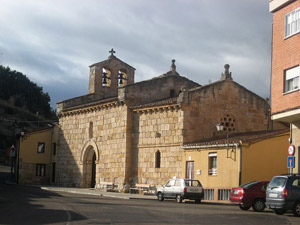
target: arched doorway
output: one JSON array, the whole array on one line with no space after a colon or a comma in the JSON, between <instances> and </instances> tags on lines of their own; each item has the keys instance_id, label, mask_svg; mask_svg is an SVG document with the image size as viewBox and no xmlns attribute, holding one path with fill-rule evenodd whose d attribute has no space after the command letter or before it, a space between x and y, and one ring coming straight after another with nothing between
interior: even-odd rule
<instances>
[{"instance_id":1,"label":"arched doorway","mask_svg":"<svg viewBox=\"0 0 300 225\"><path fill-rule=\"evenodd\" d=\"M97 184L98 179L99 181L99 174L97 173L99 158L99 150L97 144L92 139L88 139L83 146L81 153L80 159L82 167L82 183L81 187L90 188L94 188Z\"/></svg>"},{"instance_id":2,"label":"arched doorway","mask_svg":"<svg viewBox=\"0 0 300 225\"><path fill-rule=\"evenodd\" d=\"M88 188L94 188L96 184L96 178L97 172L96 174L97 168L97 157L93 147L91 146L89 146L86 150L84 155L83 158L83 185L81 186Z\"/></svg>"}]
</instances>

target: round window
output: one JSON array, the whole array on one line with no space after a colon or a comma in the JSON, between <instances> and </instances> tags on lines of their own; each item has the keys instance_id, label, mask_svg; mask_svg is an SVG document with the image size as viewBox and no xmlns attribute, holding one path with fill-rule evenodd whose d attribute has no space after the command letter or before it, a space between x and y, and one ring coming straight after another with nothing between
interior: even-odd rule
<instances>
[{"instance_id":1,"label":"round window","mask_svg":"<svg viewBox=\"0 0 300 225\"><path fill-rule=\"evenodd\" d=\"M236 122L235 120L231 115L227 114L223 116L222 116L220 120L220 124L223 125L223 131L227 132L231 133L229 132L234 132L236 129Z\"/></svg>"}]
</instances>

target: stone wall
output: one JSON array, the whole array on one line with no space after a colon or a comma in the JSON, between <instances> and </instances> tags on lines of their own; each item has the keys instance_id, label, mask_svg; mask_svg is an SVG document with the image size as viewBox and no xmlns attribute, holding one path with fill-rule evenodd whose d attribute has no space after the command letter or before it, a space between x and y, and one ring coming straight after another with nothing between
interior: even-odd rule
<instances>
[{"instance_id":1,"label":"stone wall","mask_svg":"<svg viewBox=\"0 0 300 225\"><path fill-rule=\"evenodd\" d=\"M74 111L65 112L60 119L61 129L61 135L57 160L57 184L67 186L89 187L89 178L83 176L90 174L89 172L85 172L90 165L92 159L91 155L96 151L96 183L102 181L109 182L113 182L121 186L127 182L125 175L125 169L128 168L127 161L131 158L127 156L128 149L126 144L131 137L128 133L132 130L127 125L128 110L126 106L113 101L111 104L95 106L87 109L85 108ZM93 134L91 136L91 124Z\"/></svg>"},{"instance_id":2,"label":"stone wall","mask_svg":"<svg viewBox=\"0 0 300 225\"><path fill-rule=\"evenodd\" d=\"M133 182L150 184L159 186L165 183L169 179L174 176L181 176L182 160L181 150L180 146L182 142L183 113L179 107L174 105L169 107L153 108L150 110L137 110L134 116L134 129L133 150L135 153L133 158L136 166L137 166L136 177L134 177ZM159 151L161 156L160 168L156 168L155 157L157 151Z\"/></svg>"},{"instance_id":3,"label":"stone wall","mask_svg":"<svg viewBox=\"0 0 300 225\"><path fill-rule=\"evenodd\" d=\"M228 124L228 129L222 133L230 132L246 132L263 130L267 130L271 128L271 125L269 113L269 106L267 101L234 82L230 80L226 80L224 81L220 81L210 85L205 86L193 91L185 93L188 96L183 103L184 119L184 142L191 142L206 138L210 138L217 134L216 125L220 123Z\"/></svg>"},{"instance_id":4,"label":"stone wall","mask_svg":"<svg viewBox=\"0 0 300 225\"><path fill-rule=\"evenodd\" d=\"M165 77L159 77L129 85L125 86L126 87L119 88L119 97L122 101L122 99L131 99L134 105L140 105L176 96L178 96L181 91L182 87L189 88L187 89L193 88L201 86L200 85L184 77L176 75L170 75Z\"/></svg>"},{"instance_id":5,"label":"stone wall","mask_svg":"<svg viewBox=\"0 0 300 225\"><path fill-rule=\"evenodd\" d=\"M20 160L19 169L19 183L24 184L47 184L47 186L50 182L50 173L51 167L50 169L50 164L46 164L46 169L45 171L46 173L44 177L38 176L36 176L36 163L25 163Z\"/></svg>"}]
</instances>

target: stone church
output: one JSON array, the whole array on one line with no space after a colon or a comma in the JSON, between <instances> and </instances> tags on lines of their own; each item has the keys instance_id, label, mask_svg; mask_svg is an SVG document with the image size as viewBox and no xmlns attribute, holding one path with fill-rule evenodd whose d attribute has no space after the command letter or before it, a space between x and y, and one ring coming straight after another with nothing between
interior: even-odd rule
<instances>
[{"instance_id":1,"label":"stone church","mask_svg":"<svg viewBox=\"0 0 300 225\"><path fill-rule=\"evenodd\" d=\"M123 191L136 183L141 183L153 185L162 185L170 178L174 176L183 177L182 144L213 137L218 134L215 124L224 124L224 133L258 131L271 129L270 108L267 101L244 87L233 81L231 73L227 64L220 80L203 86L180 75L176 70L175 60L172 60L170 71L152 79L134 83L135 69L115 56L112 48L108 59L90 66L89 85L89 93L84 95L57 103L60 131L58 146L57 169L57 176L56 181L58 185L78 187L93 187L101 182L113 182Z\"/></svg>"}]
</instances>

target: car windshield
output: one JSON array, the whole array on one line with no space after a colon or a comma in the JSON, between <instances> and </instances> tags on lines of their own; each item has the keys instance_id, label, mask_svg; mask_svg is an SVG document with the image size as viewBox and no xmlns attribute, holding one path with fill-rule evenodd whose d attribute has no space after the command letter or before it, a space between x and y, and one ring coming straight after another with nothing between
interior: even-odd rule
<instances>
[{"instance_id":1,"label":"car windshield","mask_svg":"<svg viewBox=\"0 0 300 225\"><path fill-rule=\"evenodd\" d=\"M287 178L285 177L274 177L270 183L269 186L270 188L283 187L285 185Z\"/></svg>"},{"instance_id":2,"label":"car windshield","mask_svg":"<svg viewBox=\"0 0 300 225\"><path fill-rule=\"evenodd\" d=\"M185 182L186 186L201 187L201 183L197 180L185 180Z\"/></svg>"},{"instance_id":3,"label":"car windshield","mask_svg":"<svg viewBox=\"0 0 300 225\"><path fill-rule=\"evenodd\" d=\"M252 181L254 182L247 183L240 186L242 188L247 188L245 189L250 188L259 183L258 181Z\"/></svg>"}]
</instances>

